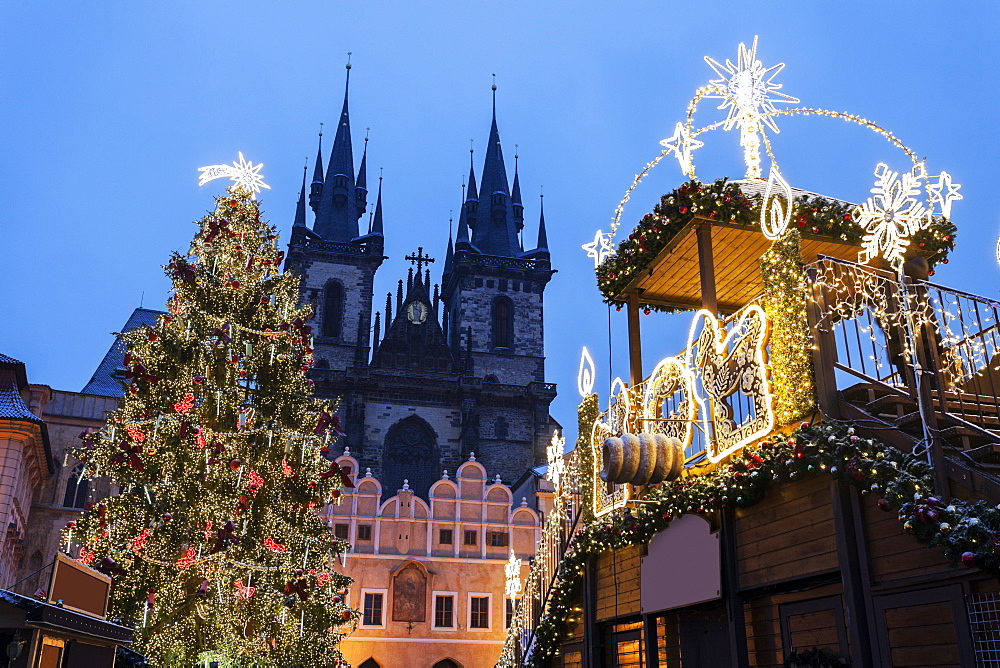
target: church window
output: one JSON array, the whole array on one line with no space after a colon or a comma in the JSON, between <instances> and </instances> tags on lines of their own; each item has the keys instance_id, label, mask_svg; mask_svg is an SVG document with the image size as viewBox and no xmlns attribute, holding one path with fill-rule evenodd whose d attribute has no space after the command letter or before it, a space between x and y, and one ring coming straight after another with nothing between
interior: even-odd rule
<instances>
[{"instance_id":1,"label":"church window","mask_svg":"<svg viewBox=\"0 0 1000 668\"><path fill-rule=\"evenodd\" d=\"M322 332L324 337L341 338L343 310L344 304L344 293L343 286L335 280L329 280L326 285L324 291Z\"/></svg>"},{"instance_id":2,"label":"church window","mask_svg":"<svg viewBox=\"0 0 1000 668\"><path fill-rule=\"evenodd\" d=\"M506 532L500 532L492 531L487 534L489 547L506 547L508 544L508 536Z\"/></svg>"},{"instance_id":3,"label":"church window","mask_svg":"<svg viewBox=\"0 0 1000 668\"><path fill-rule=\"evenodd\" d=\"M371 525L358 525L357 530L358 528L357 540L362 541L367 541L371 540L372 536L372 529Z\"/></svg>"},{"instance_id":4,"label":"church window","mask_svg":"<svg viewBox=\"0 0 1000 668\"><path fill-rule=\"evenodd\" d=\"M469 546L473 546L478 544L478 532L475 530L464 530L464 545Z\"/></svg>"},{"instance_id":5,"label":"church window","mask_svg":"<svg viewBox=\"0 0 1000 668\"><path fill-rule=\"evenodd\" d=\"M508 439L509 437L507 421L502 415L496 418L494 425L494 437L497 439Z\"/></svg>"},{"instance_id":6,"label":"church window","mask_svg":"<svg viewBox=\"0 0 1000 668\"><path fill-rule=\"evenodd\" d=\"M349 525L344 523L337 523L334 528L334 534L336 538L344 540L348 540L349 530Z\"/></svg>"},{"instance_id":7,"label":"church window","mask_svg":"<svg viewBox=\"0 0 1000 668\"><path fill-rule=\"evenodd\" d=\"M66 489L63 506L65 507L76 508L83 508L87 500L89 493L89 480L83 477L83 463L76 465L71 472L68 479Z\"/></svg>"},{"instance_id":8,"label":"church window","mask_svg":"<svg viewBox=\"0 0 1000 668\"><path fill-rule=\"evenodd\" d=\"M492 306L492 342L494 348L503 348L508 349L513 347L513 303L508 297L502 296L495 299Z\"/></svg>"},{"instance_id":9,"label":"church window","mask_svg":"<svg viewBox=\"0 0 1000 668\"><path fill-rule=\"evenodd\" d=\"M476 277L475 282L476 287L483 287L483 279L481 278L477 278Z\"/></svg>"},{"instance_id":10,"label":"church window","mask_svg":"<svg viewBox=\"0 0 1000 668\"><path fill-rule=\"evenodd\" d=\"M441 467L436 434L426 422L417 416L412 416L402 420L391 427L386 437L382 458L384 472L382 480L385 489L391 492L401 489L404 479L408 479L410 488L416 494L425 498L431 485L439 479Z\"/></svg>"},{"instance_id":11,"label":"church window","mask_svg":"<svg viewBox=\"0 0 1000 668\"><path fill-rule=\"evenodd\" d=\"M486 283L486 287L489 288L493 288L495 283L493 279L487 279Z\"/></svg>"},{"instance_id":12,"label":"church window","mask_svg":"<svg viewBox=\"0 0 1000 668\"><path fill-rule=\"evenodd\" d=\"M439 543L442 544L449 545L453 544L453 529L439 529Z\"/></svg>"},{"instance_id":13,"label":"church window","mask_svg":"<svg viewBox=\"0 0 1000 668\"><path fill-rule=\"evenodd\" d=\"M519 281L513 281L512 283L512 287L514 292L518 292L520 291L520 287L521 285Z\"/></svg>"},{"instance_id":14,"label":"church window","mask_svg":"<svg viewBox=\"0 0 1000 668\"><path fill-rule=\"evenodd\" d=\"M507 279L503 278L501 278L498 282L498 289L501 291L507 291L508 287Z\"/></svg>"}]
</instances>

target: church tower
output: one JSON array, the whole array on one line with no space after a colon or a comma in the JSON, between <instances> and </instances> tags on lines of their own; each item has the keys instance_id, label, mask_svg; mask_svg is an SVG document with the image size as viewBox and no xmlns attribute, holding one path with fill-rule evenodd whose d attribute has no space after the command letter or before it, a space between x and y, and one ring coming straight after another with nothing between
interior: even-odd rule
<instances>
[{"instance_id":1,"label":"church tower","mask_svg":"<svg viewBox=\"0 0 1000 668\"><path fill-rule=\"evenodd\" d=\"M302 277L302 300L314 304L314 345L317 368L343 369L350 365L366 365L369 357L374 274L383 261L384 240L381 206L381 181L374 216L365 233L361 233L358 223L368 208L367 171L367 137L360 166L355 174L348 104L350 64L348 64L343 105L325 173L322 162L322 142L318 150L315 167L307 198L305 178L301 190L291 237L286 267L296 270ZM311 230L306 224L306 201L316 216Z\"/></svg>"},{"instance_id":2,"label":"church tower","mask_svg":"<svg viewBox=\"0 0 1000 668\"><path fill-rule=\"evenodd\" d=\"M512 189L509 185L496 118L495 84L492 123L478 190L474 167L471 163L466 199L462 204L457 236L453 249L450 240L442 277L443 325L454 354L462 360L464 373L506 384L522 384L529 380L544 382L543 293L552 275L544 218L540 215L536 248L524 251L521 235L524 225L524 211L516 162Z\"/></svg>"},{"instance_id":3,"label":"church tower","mask_svg":"<svg viewBox=\"0 0 1000 668\"><path fill-rule=\"evenodd\" d=\"M346 434L339 446L348 448L359 465L382 481L389 496L404 488L423 498L446 470L454 472L472 457L488 470L490 479L516 480L528 469L545 461L545 448L556 425L547 412L557 388L544 378L543 291L552 274L543 221L540 217L537 247L525 253L520 237L524 219L517 165L510 186L497 128L494 91L493 121L479 190L472 170L456 239L449 239L440 286L432 284L430 266L442 266L421 248L403 259L415 264L386 298L384 310L373 314L373 277L385 258L381 179L372 220L366 231L358 226L367 208L366 151L354 172L347 93L327 165L319 151L311 183L304 176L291 236L287 265L302 276L302 300L314 303L315 363L310 373L317 397L339 400L338 414ZM312 229L306 224L307 206L316 214Z\"/></svg>"}]
</instances>

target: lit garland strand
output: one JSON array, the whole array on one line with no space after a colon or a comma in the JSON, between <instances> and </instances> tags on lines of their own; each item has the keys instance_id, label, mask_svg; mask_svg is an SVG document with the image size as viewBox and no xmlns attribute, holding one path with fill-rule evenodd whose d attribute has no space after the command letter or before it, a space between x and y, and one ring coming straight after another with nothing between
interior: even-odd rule
<instances>
[{"instance_id":1,"label":"lit garland strand","mask_svg":"<svg viewBox=\"0 0 1000 668\"><path fill-rule=\"evenodd\" d=\"M156 324L121 335L128 349L125 398L100 432L88 435L75 453L92 475L109 475L126 492L90 506L71 529L82 560L113 577L112 613L136 629L136 647L160 665L192 665L207 655L219 657L223 664L328 665L341 659L337 643L355 628L359 614L346 603L351 579L335 571L335 555L350 548L333 537L315 511L340 497L344 474L323 455L337 426L332 407L310 398L311 384L306 375L312 360L308 324L312 307L299 305L299 278L279 272L275 230L261 220L257 202L242 189L232 188L205 219L192 244L193 265L176 253L165 268L175 287L168 311ZM249 258L272 258L263 269ZM281 468L285 460L292 462L290 477Z\"/></svg>"},{"instance_id":2,"label":"lit garland strand","mask_svg":"<svg viewBox=\"0 0 1000 668\"><path fill-rule=\"evenodd\" d=\"M727 467L719 467L703 475L686 477L674 483L665 483L650 491L643 505L606 516L579 531L561 563L548 607L535 630L533 651L524 666L531 668L548 667L559 653L569 623L579 612L577 601L586 562L606 551L645 544L683 513L711 514L727 506L748 507L763 499L770 487L823 471L878 497L877 506L884 511L896 511L903 529L925 544L940 547L946 558L1000 578L1000 510L983 502L944 501L933 496L933 476L928 465L921 459L871 439L859 437L851 426L835 422L816 426L805 424L788 435L776 434L747 450ZM589 476L581 470L581 480Z\"/></svg>"},{"instance_id":3,"label":"lit garland strand","mask_svg":"<svg viewBox=\"0 0 1000 668\"><path fill-rule=\"evenodd\" d=\"M802 275L800 236L797 230L789 230L759 259L764 287L763 306L771 325L769 356L776 423L784 426L813 413L816 407L816 392L812 356L813 341L809 331L805 303L805 285Z\"/></svg>"}]
</instances>

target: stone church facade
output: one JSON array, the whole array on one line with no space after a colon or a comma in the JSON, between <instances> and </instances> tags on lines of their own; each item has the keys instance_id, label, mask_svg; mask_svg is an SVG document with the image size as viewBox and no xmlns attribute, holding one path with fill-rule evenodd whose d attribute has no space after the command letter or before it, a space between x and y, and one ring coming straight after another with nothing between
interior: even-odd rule
<instances>
[{"instance_id":1,"label":"stone church facade","mask_svg":"<svg viewBox=\"0 0 1000 668\"><path fill-rule=\"evenodd\" d=\"M539 216L536 248L523 249L524 209L516 166L511 183L505 166L494 107L488 147L478 182L473 162L455 239L449 237L442 262L417 249L405 258L412 264L383 303L374 296L374 277L385 259L386 228L383 219L381 180L366 230L360 224L370 207L367 183L367 147L355 172L346 92L334 142L325 167L321 147L310 184L304 177L285 264L302 276L302 300L314 304L315 366L312 373L318 397L340 398L339 414L346 436L341 439L364 469L370 468L390 495L407 483L423 499L445 469L454 471L473 454L491 475L510 481L542 462L555 424L547 411L557 389L545 380L543 292L552 274L543 214ZM315 220L307 225L309 209Z\"/></svg>"}]
</instances>

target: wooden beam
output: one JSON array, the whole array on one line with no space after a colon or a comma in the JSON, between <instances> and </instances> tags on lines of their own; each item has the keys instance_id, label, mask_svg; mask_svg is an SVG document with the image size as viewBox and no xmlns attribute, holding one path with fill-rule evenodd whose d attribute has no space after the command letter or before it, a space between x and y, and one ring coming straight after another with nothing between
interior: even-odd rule
<instances>
[{"instance_id":1,"label":"wooden beam","mask_svg":"<svg viewBox=\"0 0 1000 668\"><path fill-rule=\"evenodd\" d=\"M721 545L722 591L726 603L728 620L728 632L730 644L731 666L749 666L745 618L743 601L740 595L738 559L736 536L736 516L733 508L727 507L722 510L720 531Z\"/></svg>"},{"instance_id":2,"label":"wooden beam","mask_svg":"<svg viewBox=\"0 0 1000 668\"><path fill-rule=\"evenodd\" d=\"M700 280L702 301L702 307L715 315L718 311L715 277L715 272L712 242L712 223L708 221L700 221L697 230Z\"/></svg>"},{"instance_id":3,"label":"wooden beam","mask_svg":"<svg viewBox=\"0 0 1000 668\"><path fill-rule=\"evenodd\" d=\"M630 387L634 387L643 381L641 354L641 341L639 319L639 304L637 291L632 291L627 297L627 311L629 354Z\"/></svg>"},{"instance_id":4,"label":"wooden beam","mask_svg":"<svg viewBox=\"0 0 1000 668\"><path fill-rule=\"evenodd\" d=\"M867 544L863 530L863 520L857 489L840 480L831 480L830 486L834 516L837 548L843 588L844 604L847 610L847 620L851 664L858 666L873 665L872 631L871 582Z\"/></svg>"}]
</instances>

